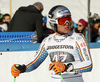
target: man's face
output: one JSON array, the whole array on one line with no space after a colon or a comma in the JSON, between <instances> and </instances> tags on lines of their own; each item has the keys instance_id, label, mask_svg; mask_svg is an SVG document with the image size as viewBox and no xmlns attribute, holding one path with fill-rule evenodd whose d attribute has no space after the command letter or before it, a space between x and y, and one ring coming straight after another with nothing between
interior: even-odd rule
<instances>
[{"instance_id":1,"label":"man's face","mask_svg":"<svg viewBox=\"0 0 100 82\"><path fill-rule=\"evenodd\" d=\"M70 23L66 22L68 23L66 23L63 25L58 25L57 23L57 28L58 32L62 33L66 34L64 33L69 33L70 31Z\"/></svg>"},{"instance_id":2,"label":"man's face","mask_svg":"<svg viewBox=\"0 0 100 82\"><path fill-rule=\"evenodd\" d=\"M57 32L58 30L57 34L59 35L69 33L71 27L70 23L71 25L71 16L69 15L64 15L61 17L57 18Z\"/></svg>"}]
</instances>

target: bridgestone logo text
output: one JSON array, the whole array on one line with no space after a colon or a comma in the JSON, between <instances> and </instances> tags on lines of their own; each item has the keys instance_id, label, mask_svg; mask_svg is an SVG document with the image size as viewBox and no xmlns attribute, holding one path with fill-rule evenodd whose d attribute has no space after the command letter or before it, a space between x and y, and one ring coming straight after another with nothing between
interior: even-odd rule
<instances>
[{"instance_id":1,"label":"bridgestone logo text","mask_svg":"<svg viewBox=\"0 0 100 82\"><path fill-rule=\"evenodd\" d=\"M69 45L55 45L53 46L48 46L47 50L52 49L73 49L73 46Z\"/></svg>"}]
</instances>

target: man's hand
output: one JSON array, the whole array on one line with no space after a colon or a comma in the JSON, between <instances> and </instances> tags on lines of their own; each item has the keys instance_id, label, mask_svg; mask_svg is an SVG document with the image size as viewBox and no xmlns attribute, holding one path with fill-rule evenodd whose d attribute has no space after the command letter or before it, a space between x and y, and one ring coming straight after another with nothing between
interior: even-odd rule
<instances>
[{"instance_id":1,"label":"man's hand","mask_svg":"<svg viewBox=\"0 0 100 82\"><path fill-rule=\"evenodd\" d=\"M11 68L11 72L12 76L17 77L20 75L18 74L25 72L26 68L26 66L25 65L21 65L17 64L18 65L14 64Z\"/></svg>"},{"instance_id":2,"label":"man's hand","mask_svg":"<svg viewBox=\"0 0 100 82\"><path fill-rule=\"evenodd\" d=\"M55 62L49 65L49 70L53 69L55 72L57 74L61 72L64 72L66 69L65 64L64 64L61 62Z\"/></svg>"}]
</instances>

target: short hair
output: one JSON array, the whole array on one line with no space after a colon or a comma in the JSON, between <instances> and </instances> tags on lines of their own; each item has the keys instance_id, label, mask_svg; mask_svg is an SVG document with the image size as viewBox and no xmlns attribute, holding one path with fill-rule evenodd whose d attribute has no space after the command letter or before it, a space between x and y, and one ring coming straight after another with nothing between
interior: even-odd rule
<instances>
[{"instance_id":1,"label":"short hair","mask_svg":"<svg viewBox=\"0 0 100 82\"><path fill-rule=\"evenodd\" d=\"M3 19L5 19L6 15L7 16L11 17L10 14L7 13L3 15Z\"/></svg>"},{"instance_id":2,"label":"short hair","mask_svg":"<svg viewBox=\"0 0 100 82\"><path fill-rule=\"evenodd\" d=\"M43 4L40 2L36 2L32 5L39 7L37 8L43 9Z\"/></svg>"}]
</instances>

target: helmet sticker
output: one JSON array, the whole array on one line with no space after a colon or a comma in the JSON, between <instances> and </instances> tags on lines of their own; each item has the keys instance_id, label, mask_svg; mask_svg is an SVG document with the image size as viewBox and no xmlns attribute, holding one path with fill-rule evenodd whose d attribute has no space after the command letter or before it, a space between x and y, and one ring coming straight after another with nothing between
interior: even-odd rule
<instances>
[{"instance_id":1,"label":"helmet sticker","mask_svg":"<svg viewBox=\"0 0 100 82\"><path fill-rule=\"evenodd\" d=\"M62 10L58 12L60 14L64 14L69 13L71 12L67 9L63 9L65 10Z\"/></svg>"}]
</instances>

